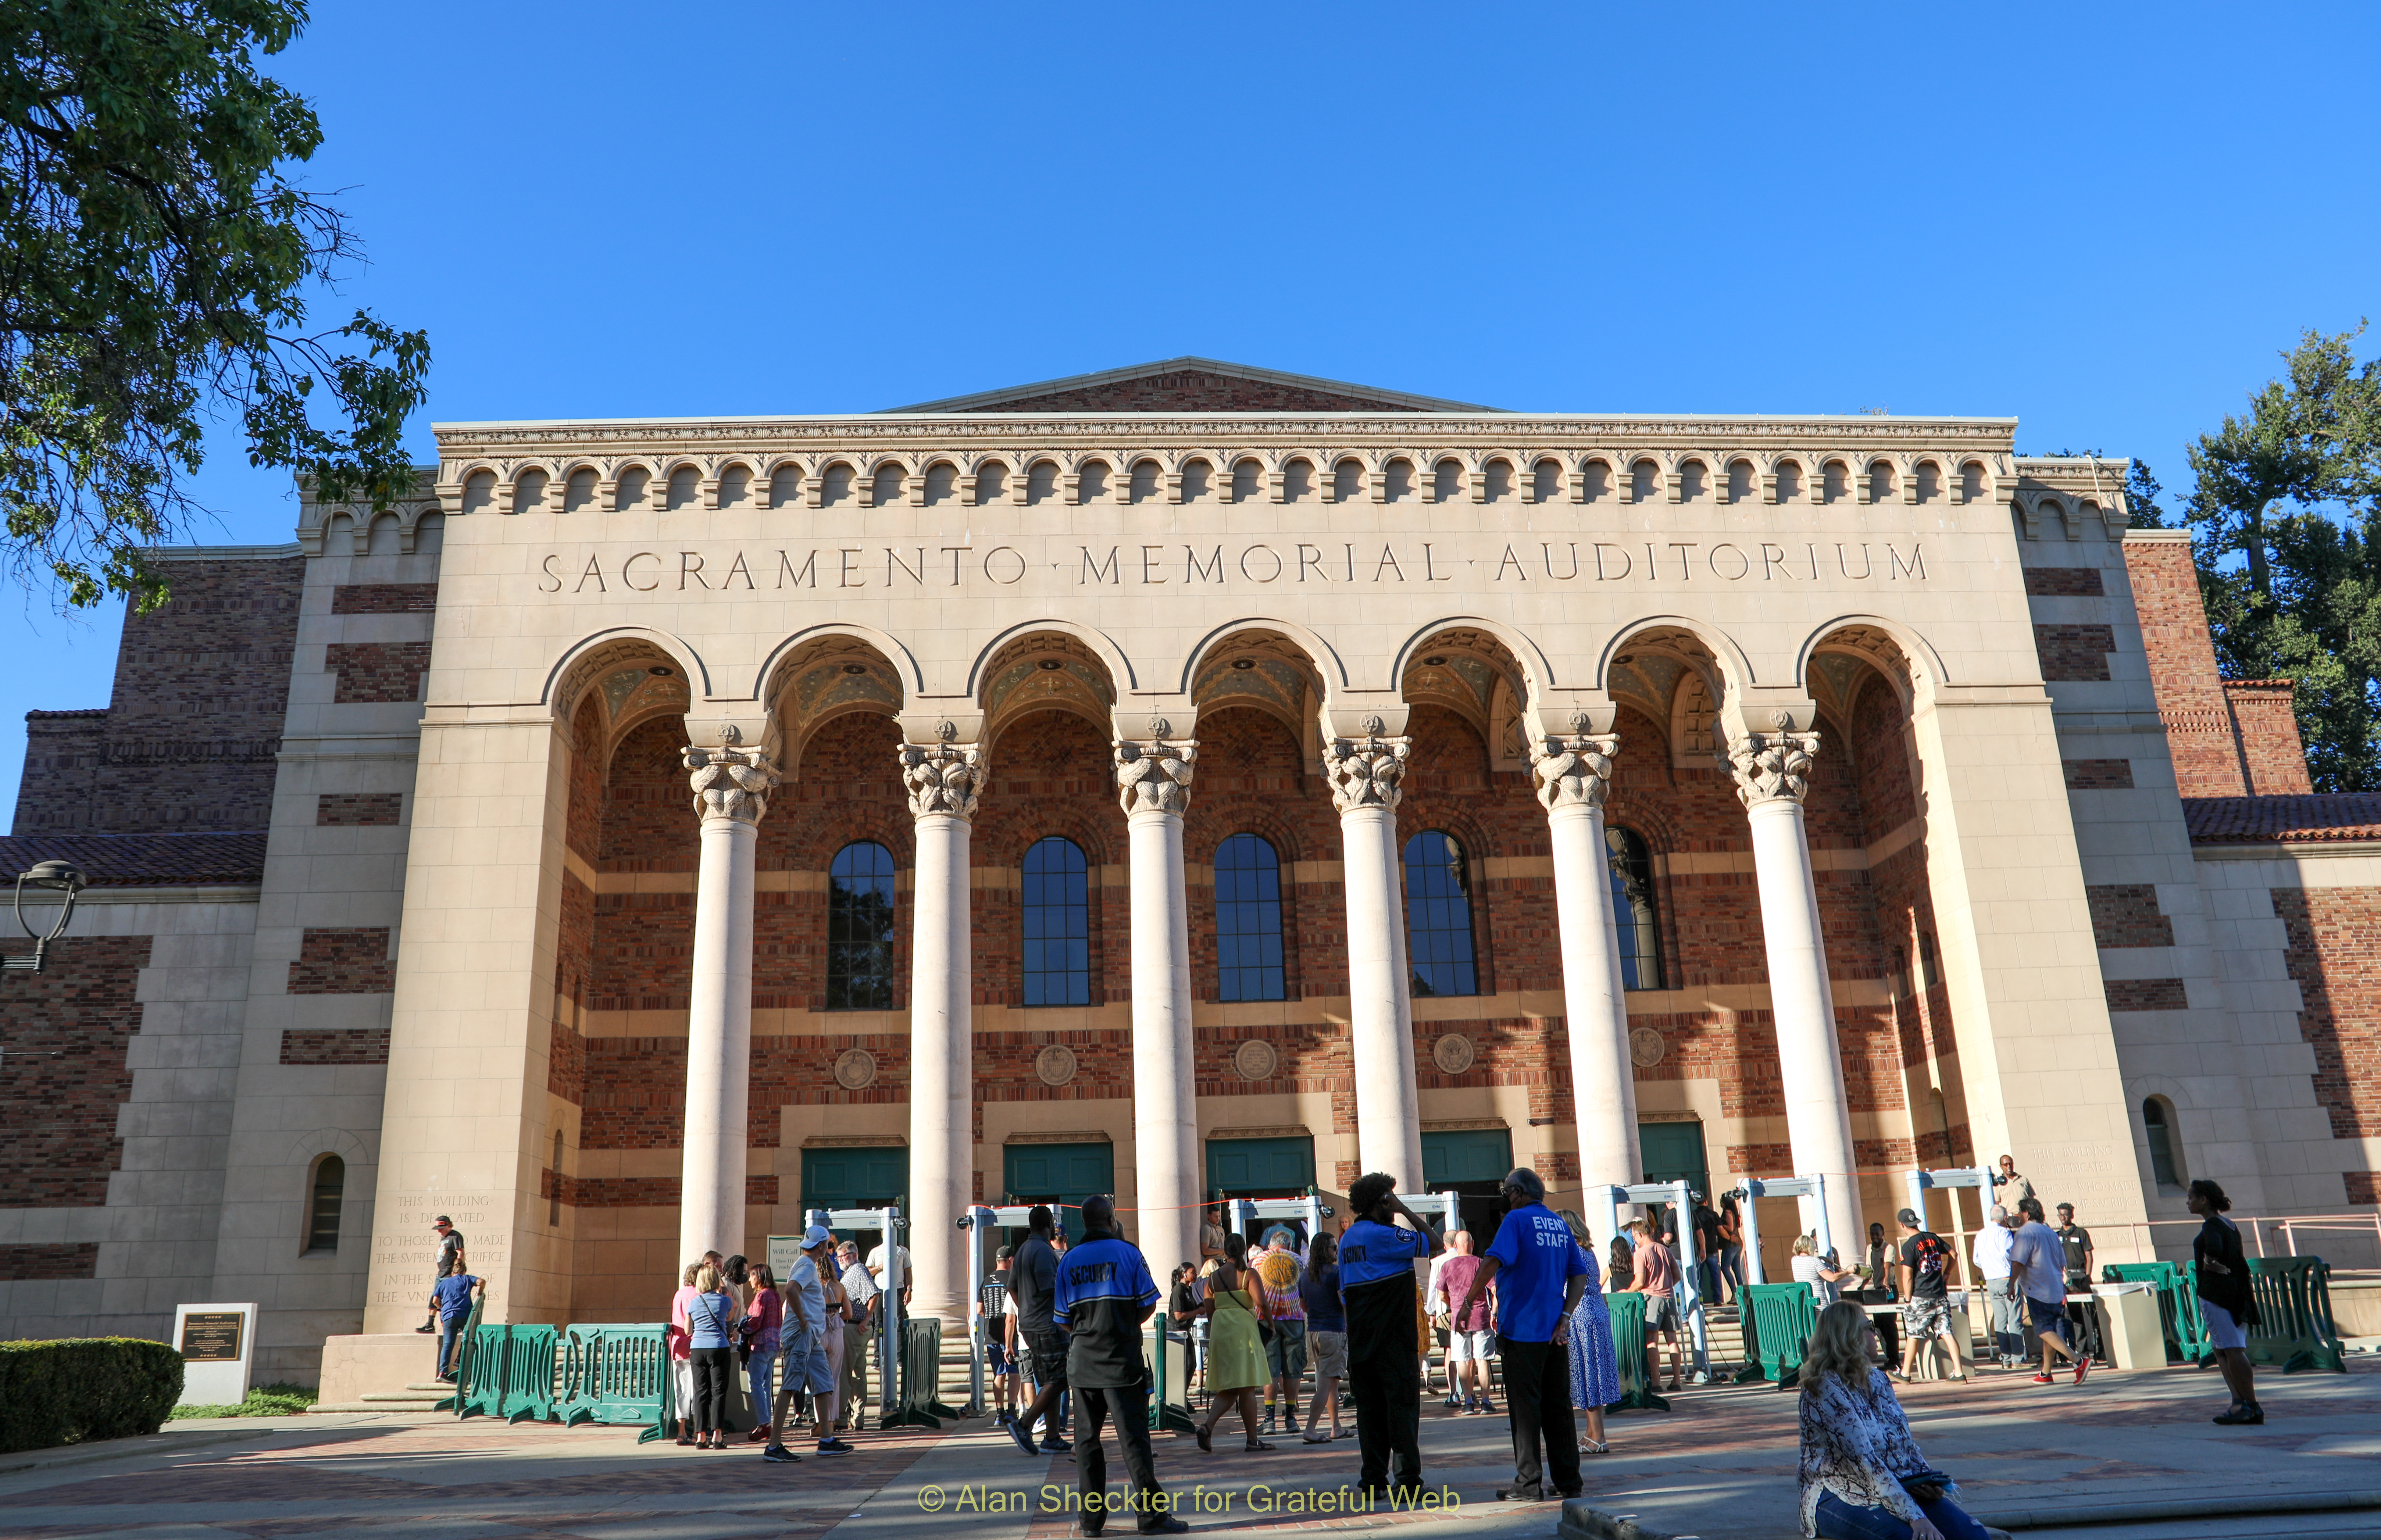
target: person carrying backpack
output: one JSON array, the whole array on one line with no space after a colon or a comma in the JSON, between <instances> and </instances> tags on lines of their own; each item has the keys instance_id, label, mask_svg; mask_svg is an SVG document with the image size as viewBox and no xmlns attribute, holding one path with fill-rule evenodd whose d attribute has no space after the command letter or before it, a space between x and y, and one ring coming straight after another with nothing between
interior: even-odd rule
<instances>
[{"instance_id":1,"label":"person carrying backpack","mask_svg":"<svg viewBox=\"0 0 2381 1540\"><path fill-rule=\"evenodd\" d=\"M1938 1337L1949 1351L1952 1364L1960 1371L1955 1377L1963 1382L1967 1379L1960 1346L1952 1332L1947 1286L1951 1250L1940 1237L1923 1228L1919 1214L1905 1207L1897 1215L1901 1236L1899 1269L1902 1298L1903 1361L1899 1376L1904 1383L1911 1383L1921 1356Z\"/></svg>"}]
</instances>

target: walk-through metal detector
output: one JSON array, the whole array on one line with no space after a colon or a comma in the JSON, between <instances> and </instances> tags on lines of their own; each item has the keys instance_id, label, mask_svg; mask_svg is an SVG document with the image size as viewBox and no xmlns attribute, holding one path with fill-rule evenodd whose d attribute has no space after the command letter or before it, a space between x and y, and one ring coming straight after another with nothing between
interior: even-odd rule
<instances>
[{"instance_id":1,"label":"walk-through metal detector","mask_svg":"<svg viewBox=\"0 0 2381 1540\"><path fill-rule=\"evenodd\" d=\"M972 1205L956 1223L967 1237L971 1285L970 1332L970 1401L963 1415L971 1418L984 1414L984 1370L990 1334L998 1329L999 1323L981 1314L983 1281L991 1270L988 1248L996 1242L993 1240L1001 1229L1027 1228L1032 1205L994 1206Z\"/></svg>"},{"instance_id":2,"label":"walk-through metal detector","mask_svg":"<svg viewBox=\"0 0 2381 1540\"><path fill-rule=\"evenodd\" d=\"M1972 1233L1964 1226L1956 1191L1964 1187L1980 1190L1978 1229L1986 1222L1991 1205L1992 1174L1986 1168L1968 1167L1961 1168L1911 1169L1905 1174L1910 1205L1918 1215L1923 1227L1927 1219L1925 1192L1935 1189L1946 1190L1954 1249L1962 1265L1962 1277L1968 1277L1972 1265L1966 1238ZM1971 1278L1972 1288L1978 1281Z\"/></svg>"},{"instance_id":3,"label":"walk-through metal detector","mask_svg":"<svg viewBox=\"0 0 2381 1540\"><path fill-rule=\"evenodd\" d=\"M1687 1320L1692 1343L1696 1375L1699 1384L1709 1375L1709 1359L1704 1302L1701 1294L1691 1182L1683 1179L1670 1182L1591 1188L1582 1193L1582 1201L1594 1201L1604 1224L1605 1246L1620 1229L1620 1205L1670 1204L1678 1213L1681 1274L1679 1289L1684 1293L1680 1310ZM1598 1259L1591 1255L1591 1265L1600 1265Z\"/></svg>"},{"instance_id":4,"label":"walk-through metal detector","mask_svg":"<svg viewBox=\"0 0 2381 1540\"><path fill-rule=\"evenodd\" d=\"M885 1236L885 1257L878 1340L880 1389L880 1419L897 1410L898 1369L901 1360L902 1290L905 1284L900 1238L909 1226L896 1206L873 1209L810 1210L806 1223L836 1231L874 1230ZM869 1248L861 1246L863 1265Z\"/></svg>"},{"instance_id":5,"label":"walk-through metal detector","mask_svg":"<svg viewBox=\"0 0 2381 1540\"><path fill-rule=\"evenodd\" d=\"M1761 1253L1756 1200L1763 1197L1790 1197L1810 1199L1809 1211L1813 1217L1816 1245L1822 1254L1835 1247L1825 1204L1826 1182L1823 1175L1776 1179L1746 1179L1739 1192L1746 1198L1741 1213L1748 1267L1748 1281L1756 1284L1767 1283Z\"/></svg>"},{"instance_id":6,"label":"walk-through metal detector","mask_svg":"<svg viewBox=\"0 0 2381 1540\"><path fill-rule=\"evenodd\" d=\"M1227 1200L1225 1206L1227 1219L1227 1232L1242 1234L1247 1239L1252 1253L1261 1248L1260 1222L1296 1221L1305 1225L1305 1241L1310 1244L1313 1237L1322 1232L1323 1220L1328 1212L1318 1196L1311 1193L1301 1198L1276 1200Z\"/></svg>"}]
</instances>

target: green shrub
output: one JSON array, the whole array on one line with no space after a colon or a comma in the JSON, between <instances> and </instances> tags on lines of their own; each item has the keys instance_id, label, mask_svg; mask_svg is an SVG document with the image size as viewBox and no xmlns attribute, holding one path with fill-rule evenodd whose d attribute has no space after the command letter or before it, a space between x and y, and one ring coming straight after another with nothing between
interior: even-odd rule
<instances>
[{"instance_id":1,"label":"green shrub","mask_svg":"<svg viewBox=\"0 0 2381 1540\"><path fill-rule=\"evenodd\" d=\"M170 1410L171 1420L207 1418L294 1415L303 1413L319 1399L316 1388L283 1383L251 1387L244 1402L234 1405L178 1405Z\"/></svg>"},{"instance_id":2,"label":"green shrub","mask_svg":"<svg viewBox=\"0 0 2381 1540\"><path fill-rule=\"evenodd\" d=\"M0 1453L155 1433L182 1392L184 1367L180 1353L165 1344L140 1339L112 1338L0 1342Z\"/></svg>"}]
</instances>

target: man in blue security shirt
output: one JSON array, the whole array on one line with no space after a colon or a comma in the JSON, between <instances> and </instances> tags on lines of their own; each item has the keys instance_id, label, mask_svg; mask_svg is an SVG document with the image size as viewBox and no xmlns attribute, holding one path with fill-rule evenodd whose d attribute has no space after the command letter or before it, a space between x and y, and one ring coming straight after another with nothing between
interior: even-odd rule
<instances>
[{"instance_id":1,"label":"man in blue security shirt","mask_svg":"<svg viewBox=\"0 0 2381 1540\"><path fill-rule=\"evenodd\" d=\"M1081 1209L1086 1239L1062 1254L1057 1265L1050 1314L1056 1328L1071 1333L1066 1380L1076 1399L1077 1425L1075 1448L1081 1509L1077 1531L1084 1536L1101 1534L1109 1510L1101 1431L1112 1410L1133 1492L1114 1506L1132 1510L1141 1534L1186 1532L1156 1480L1148 1425L1148 1378L1142 1346L1142 1327L1161 1297L1142 1253L1117 1229L1111 1198L1093 1195Z\"/></svg>"},{"instance_id":2,"label":"man in blue security shirt","mask_svg":"<svg viewBox=\"0 0 2381 1540\"><path fill-rule=\"evenodd\" d=\"M1498 1490L1499 1500L1538 1501L1545 1497L1540 1452L1542 1436L1557 1497L1578 1496L1582 1480L1569 1383L1568 1340L1570 1317L1590 1280L1592 1266L1566 1221L1545 1207L1544 1180L1531 1168L1515 1168L1503 1179L1502 1193L1508 1211L1463 1304L1467 1310L1495 1279L1497 1290L1498 1351L1504 1363L1516 1473L1514 1485Z\"/></svg>"},{"instance_id":3,"label":"man in blue security shirt","mask_svg":"<svg viewBox=\"0 0 2381 1540\"><path fill-rule=\"evenodd\" d=\"M1347 1322L1349 1383L1355 1399L1361 1485L1368 1497L1383 1496L1393 1452L1398 1463L1397 1489L1418 1496L1422 1486L1419 1444L1420 1344L1416 1336L1419 1292L1412 1264L1437 1252L1439 1243L1395 1193L1395 1179L1377 1171L1359 1177L1349 1189L1350 1207L1356 1216L1339 1240L1340 1287ZM1400 1229L1390 1221L1399 1216L1412 1228Z\"/></svg>"}]
</instances>

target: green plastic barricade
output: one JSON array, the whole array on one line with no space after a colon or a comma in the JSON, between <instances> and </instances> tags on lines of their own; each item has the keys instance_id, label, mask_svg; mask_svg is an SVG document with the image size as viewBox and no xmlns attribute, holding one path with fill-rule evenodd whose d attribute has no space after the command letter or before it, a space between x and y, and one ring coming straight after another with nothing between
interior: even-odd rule
<instances>
[{"instance_id":1,"label":"green plastic barricade","mask_svg":"<svg viewBox=\"0 0 2381 1540\"><path fill-rule=\"evenodd\" d=\"M506 1326L478 1323L476 1307L473 1321L460 1343L456 1393L438 1403L436 1410L453 1410L459 1419L474 1415L499 1416L503 1402L506 1376Z\"/></svg>"},{"instance_id":2,"label":"green plastic barricade","mask_svg":"<svg viewBox=\"0 0 2381 1540\"><path fill-rule=\"evenodd\" d=\"M1761 1378L1784 1387L1797 1383L1799 1367L1816 1323L1816 1301L1808 1283L1749 1285L1741 1292L1739 1317L1752 1322L1746 1351L1758 1365Z\"/></svg>"},{"instance_id":3,"label":"green plastic barricade","mask_svg":"<svg viewBox=\"0 0 2381 1540\"><path fill-rule=\"evenodd\" d=\"M2199 1310L2195 1288L2195 1272L2193 1264L2156 1261L2105 1265L2102 1281L2145 1283L2155 1285L2169 1362L2204 1363L2211 1356L2204 1321Z\"/></svg>"},{"instance_id":4,"label":"green plastic barricade","mask_svg":"<svg viewBox=\"0 0 2381 1540\"><path fill-rule=\"evenodd\" d=\"M1645 1317L1645 1295L1632 1292L1617 1292L1606 1296L1622 1394L1616 1409L1668 1411L1670 1402L1654 1392L1659 1377L1649 1359Z\"/></svg>"},{"instance_id":5,"label":"green plastic barricade","mask_svg":"<svg viewBox=\"0 0 2381 1540\"><path fill-rule=\"evenodd\" d=\"M556 1359L557 1329L552 1325L524 1324L490 1328L506 1334L502 1341L504 1370L497 1413L510 1423L551 1421L555 1413Z\"/></svg>"},{"instance_id":6,"label":"green plastic barricade","mask_svg":"<svg viewBox=\"0 0 2381 1540\"><path fill-rule=\"evenodd\" d=\"M910 1426L939 1429L944 1419L959 1419L959 1412L939 1401L941 1323L930 1317L901 1321L902 1341L898 1365L899 1378L894 1411L881 1421L880 1427Z\"/></svg>"},{"instance_id":7,"label":"green plastic barricade","mask_svg":"<svg viewBox=\"0 0 2381 1540\"><path fill-rule=\"evenodd\" d=\"M2345 1373L2342 1351L2330 1314L2327 1286L2328 1266L2318 1257L2251 1258L2251 1285L2261 1323L2248 1331L2247 1352L2253 1364L2278 1365L2285 1374L2310 1369Z\"/></svg>"},{"instance_id":8,"label":"green plastic barricade","mask_svg":"<svg viewBox=\"0 0 2381 1540\"><path fill-rule=\"evenodd\" d=\"M566 1425L588 1424L642 1427L640 1443L673 1436L676 1412L665 1325L576 1324L564 1327L559 1345L561 1393L555 1410Z\"/></svg>"}]
</instances>

